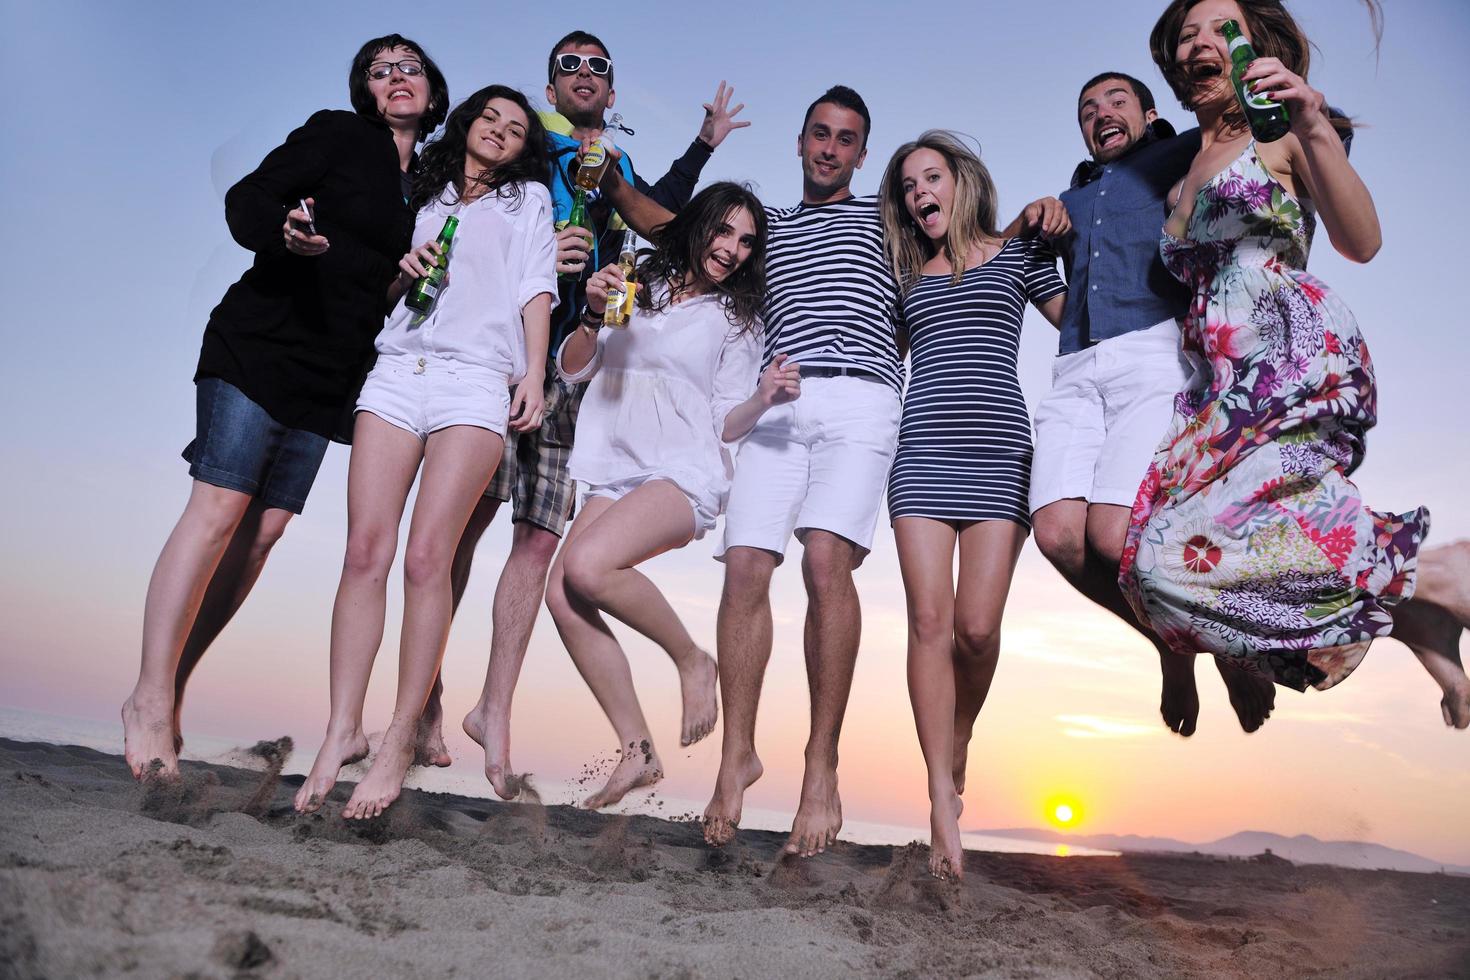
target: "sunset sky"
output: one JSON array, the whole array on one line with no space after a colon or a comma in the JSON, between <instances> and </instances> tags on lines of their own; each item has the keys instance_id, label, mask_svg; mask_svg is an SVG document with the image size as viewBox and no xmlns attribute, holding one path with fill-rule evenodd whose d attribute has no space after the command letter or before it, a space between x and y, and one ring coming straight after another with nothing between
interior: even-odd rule
<instances>
[{"instance_id":1,"label":"sunset sky","mask_svg":"<svg viewBox=\"0 0 1470 980\"><path fill-rule=\"evenodd\" d=\"M0 706L111 721L136 676L143 597L151 567L186 498L190 481L178 453L194 432L192 374L207 313L250 261L223 224L222 193L317 108L347 106L346 66L363 39L396 30L421 42L446 72L455 99L493 81L517 86L542 105L549 45L573 27L602 35L617 65L617 108L638 134L619 140L650 181L688 144L720 79L731 81L751 123L720 147L703 176L750 180L767 204L795 204L801 192L795 140L806 105L832 83L851 84L869 101L875 129L854 190L871 193L894 146L938 125L977 137L1000 190L1003 219L1035 197L1060 192L1084 151L1073 114L1080 83L1104 68L1128 71L1153 85L1164 115L1182 129L1191 125L1148 60L1146 38L1163 3L1124 0L1106 5L1057 1L923 6L740 4L727 13L691 4L147 4L6 2L11 133L0 161L9 356L1 364L8 476L0 486L5 545L0 568ZM1327 693L1279 691L1276 715L1254 736L1241 734L1211 663L1200 661L1201 732L1187 742L1167 733L1157 718L1157 663L1147 643L1073 592L1028 545L1007 610L1000 668L973 742L965 828L1041 826L1058 798L1075 805L1079 830L1209 840L1243 829L1374 841L1470 865L1470 734L1443 727L1436 687L1401 644L1383 641L1347 683ZM1432 509L1432 544L1470 535L1463 403L1470 323L1460 292L1467 218L1465 105L1470 96L1470 10L1459 0L1391 4L1377 57L1366 11L1342 0L1301 0L1290 5L1315 43L1311 82L1362 123L1351 158L1375 195L1386 244L1370 266L1351 266L1320 234L1311 266L1356 312L1379 370L1381 416L1357 481L1378 510ZM184 732L251 740L292 733L305 767L326 722L327 633L345 536L346 448L332 447L304 515L292 524L249 602L195 677ZM859 577L864 637L842 745L842 798L849 819L926 826L925 780L904 684L904 597L887 517ZM513 762L540 775L550 803L571 798L563 783L616 742L543 612L516 701ZM776 647L766 684L757 742L768 773L747 796L752 807L794 810L808 713L800 643L804 605L795 544L775 581ZM451 751L468 775L480 764L457 722L479 692L488 647L490 595L510 537L507 523L488 533L445 662ZM718 756L718 739L679 751L677 675L652 644L623 630L640 693L670 774L660 792L677 799L707 799ZM712 645L722 566L711 560L714 535L647 567L701 642ZM1023 337L1022 382L1032 406L1046 392L1056 333L1033 312ZM393 575L387 636L369 699L369 729L387 726L396 668L399 580Z\"/></svg>"}]
</instances>

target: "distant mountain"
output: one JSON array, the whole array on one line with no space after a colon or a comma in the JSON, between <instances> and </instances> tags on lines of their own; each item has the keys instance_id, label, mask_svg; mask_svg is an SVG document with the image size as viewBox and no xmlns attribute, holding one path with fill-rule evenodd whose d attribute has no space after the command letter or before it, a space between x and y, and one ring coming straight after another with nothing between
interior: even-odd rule
<instances>
[{"instance_id":1,"label":"distant mountain","mask_svg":"<svg viewBox=\"0 0 1470 980\"><path fill-rule=\"evenodd\" d=\"M1276 856L1301 864L1324 864L1350 868L1470 875L1470 866L1446 864L1408 852L1369 842L1351 841L1323 841L1306 834L1289 837L1267 832L1245 831L1208 843L1190 843L1168 838L1131 835L1075 834L1036 827L972 831L981 835L1072 844L1091 848L1141 853L1196 853L1232 857L1249 857L1261 854L1268 849Z\"/></svg>"}]
</instances>

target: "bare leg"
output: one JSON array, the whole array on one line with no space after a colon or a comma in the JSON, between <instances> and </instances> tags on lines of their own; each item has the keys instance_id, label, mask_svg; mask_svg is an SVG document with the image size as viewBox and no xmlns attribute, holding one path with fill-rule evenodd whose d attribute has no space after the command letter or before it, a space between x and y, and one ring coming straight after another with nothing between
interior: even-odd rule
<instances>
[{"instance_id":1,"label":"bare leg","mask_svg":"<svg viewBox=\"0 0 1470 980\"><path fill-rule=\"evenodd\" d=\"M614 728L619 741L620 760L604 787L584 800L583 806L595 809L616 802L633 789L651 784L662 778L662 768L634 689L628 663L615 637L596 607L566 585L565 558L581 536L594 526L615 504L607 498L590 497L569 530L564 548L553 564L547 585L546 602L565 646Z\"/></svg>"},{"instance_id":2,"label":"bare leg","mask_svg":"<svg viewBox=\"0 0 1470 980\"><path fill-rule=\"evenodd\" d=\"M398 531L408 494L422 457L422 445L416 436L364 411L356 417L348 480L348 532L342 572L333 609L330 660L330 713L324 740L307 778L293 802L300 813L319 809L334 784L341 766L365 758L368 746L362 723L362 711L372 667L382 640L386 606L386 580L396 551Z\"/></svg>"},{"instance_id":3,"label":"bare leg","mask_svg":"<svg viewBox=\"0 0 1470 980\"><path fill-rule=\"evenodd\" d=\"M125 759L135 778L146 773L168 777L178 775L174 720L175 679L186 639L194 623L210 581L252 499L249 495L194 481L187 506L163 548L151 577L145 602L140 671L136 685L121 709L125 740Z\"/></svg>"},{"instance_id":4,"label":"bare leg","mask_svg":"<svg viewBox=\"0 0 1470 980\"><path fill-rule=\"evenodd\" d=\"M185 688L193 671L209 648L238 610L254 586L274 545L280 538L293 515L289 510L267 507L257 499L252 499L210 580L192 627L184 644L175 674L174 713L175 750L182 751L181 714Z\"/></svg>"},{"instance_id":5,"label":"bare leg","mask_svg":"<svg viewBox=\"0 0 1470 980\"><path fill-rule=\"evenodd\" d=\"M732 547L725 554L726 571L718 617L718 670L723 719L721 759L713 796L703 815L705 842L720 847L732 840L741 816L744 792L764 773L754 745L755 722L763 677L772 649L773 625L769 598L770 580L780 557L774 553L748 547Z\"/></svg>"},{"instance_id":6,"label":"bare leg","mask_svg":"<svg viewBox=\"0 0 1470 980\"><path fill-rule=\"evenodd\" d=\"M1470 679L1466 675L1460 653L1460 641L1464 628L1447 611L1426 603L1410 602L1395 612L1393 636L1410 647L1426 670L1442 690L1441 711L1446 725L1460 729L1470 728Z\"/></svg>"},{"instance_id":7,"label":"bare leg","mask_svg":"<svg viewBox=\"0 0 1470 980\"><path fill-rule=\"evenodd\" d=\"M712 731L718 716L716 661L697 646L663 595L635 566L659 554L685 546L693 537L694 512L681 490L666 480L651 480L624 496L594 525L590 526L565 557L565 580L568 590L659 644L675 663L680 678L683 715L680 742L684 746L700 741Z\"/></svg>"},{"instance_id":8,"label":"bare leg","mask_svg":"<svg viewBox=\"0 0 1470 980\"><path fill-rule=\"evenodd\" d=\"M1177 655L1139 622L1117 586L1117 568L1128 523L1128 508L1105 504L1090 505L1082 499L1059 500L1040 509L1033 516L1037 546L1069 583L1086 597L1118 616L1151 642L1158 653L1163 677L1160 712L1168 729L1187 738L1196 730L1199 703L1193 673L1193 658ZM1104 546L1102 551L1088 544L1093 536Z\"/></svg>"},{"instance_id":9,"label":"bare leg","mask_svg":"<svg viewBox=\"0 0 1470 980\"><path fill-rule=\"evenodd\" d=\"M470 425L456 425L431 433L424 444L422 475L410 526L404 561L404 613L400 645L398 682L393 717L368 773L355 789L343 811L345 819L375 818L399 796L405 775L414 758L417 728L441 665L452 615L451 564L469 517L503 455L503 438L492 430Z\"/></svg>"},{"instance_id":10,"label":"bare leg","mask_svg":"<svg viewBox=\"0 0 1470 980\"><path fill-rule=\"evenodd\" d=\"M798 810L784 851L809 858L834 842L843 822L837 782L838 746L860 640L861 610L852 575L856 559L856 545L831 532L811 528L805 533L802 569L809 600L804 633L804 647L811 703L811 729L805 751L805 771Z\"/></svg>"},{"instance_id":11,"label":"bare leg","mask_svg":"<svg viewBox=\"0 0 1470 980\"><path fill-rule=\"evenodd\" d=\"M521 785L514 775L509 758L512 699L546 587L547 575L560 540L559 536L528 522L514 524L512 544L500 577L494 600L491 647L485 683L478 702L463 719L463 730L485 750L484 772L498 796L506 800L517 797Z\"/></svg>"},{"instance_id":12,"label":"bare leg","mask_svg":"<svg viewBox=\"0 0 1470 980\"><path fill-rule=\"evenodd\" d=\"M931 850L929 869L935 876L962 875L962 852L958 824L960 802L954 779L956 752L957 704L956 685L959 665L954 636L955 603L953 573L954 554L958 536L951 524L920 517L900 517L893 522L909 617L907 669L909 693L921 749L927 769L931 807Z\"/></svg>"}]
</instances>

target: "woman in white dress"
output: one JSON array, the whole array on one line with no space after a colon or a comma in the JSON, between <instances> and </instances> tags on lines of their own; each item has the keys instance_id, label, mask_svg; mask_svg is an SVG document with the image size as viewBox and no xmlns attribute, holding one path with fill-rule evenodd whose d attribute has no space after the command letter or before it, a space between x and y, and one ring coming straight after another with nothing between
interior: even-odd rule
<instances>
[{"instance_id":1,"label":"woman in white dress","mask_svg":"<svg viewBox=\"0 0 1470 980\"><path fill-rule=\"evenodd\" d=\"M695 643L659 589L634 566L705 535L724 508L733 471L729 444L745 436L768 408L799 397L799 370L779 356L762 372L760 305L764 291L765 215L752 192L735 183L718 183L698 193L677 216L657 230L657 247L638 265L636 308L626 329L600 329L609 291L622 286L622 271L613 264L590 277L581 327L561 345L556 368L567 382L591 380L579 417L569 473L586 488L584 500L550 575L546 600L566 647L617 732L621 759L605 785L583 802L589 809L606 806L662 777L661 765L633 687L627 659L601 614L608 614L658 643L675 663L680 677L683 707L682 746L705 738L717 722L716 662Z\"/></svg>"}]
</instances>

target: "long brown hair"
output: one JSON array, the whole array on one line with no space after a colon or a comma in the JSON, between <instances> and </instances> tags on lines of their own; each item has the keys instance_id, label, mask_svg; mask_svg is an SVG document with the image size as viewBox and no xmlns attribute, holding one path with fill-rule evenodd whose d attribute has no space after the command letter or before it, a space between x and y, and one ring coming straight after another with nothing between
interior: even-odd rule
<instances>
[{"instance_id":1,"label":"long brown hair","mask_svg":"<svg viewBox=\"0 0 1470 980\"><path fill-rule=\"evenodd\" d=\"M654 229L655 249L644 253L636 275L645 286L636 292L635 304L641 309L655 311L663 309L695 286L721 299L729 322L739 330L754 332L760 323L760 311L766 289L765 265L768 225L764 207L749 187L730 181L719 181L701 190L670 221ZM755 239L747 259L720 282L711 282L704 270L703 255L724 224L741 208L751 214ZM647 286L662 281L669 283L668 291L655 291Z\"/></svg>"},{"instance_id":2,"label":"long brown hair","mask_svg":"<svg viewBox=\"0 0 1470 980\"><path fill-rule=\"evenodd\" d=\"M888 164L881 181L880 208L884 230L885 252L894 275L905 293L919 279L921 267L940 250L950 260L953 282L958 283L963 276L970 250L984 240L1000 238L996 227L997 193L989 171L977 155L955 134L945 130L927 130L916 140L899 147ZM931 149L943 157L955 181L954 201L945 238L937 247L923 232L908 212L904 199L902 168L906 159L919 149Z\"/></svg>"},{"instance_id":3,"label":"long brown hair","mask_svg":"<svg viewBox=\"0 0 1470 980\"><path fill-rule=\"evenodd\" d=\"M1280 0L1235 0L1242 13L1244 30L1258 56L1278 58L1286 68L1306 80L1309 72L1311 42ZM1171 0L1150 34L1149 47L1153 59L1184 109L1194 111L1195 107L1187 99L1191 81L1188 70L1176 60L1179 35L1187 14L1202 0ZM1383 15L1378 0L1362 0L1368 10L1376 43L1382 40ZM1246 124L1243 111L1235 101L1225 113L1226 122L1243 129ZM1353 122L1345 116L1332 116L1332 124L1340 130L1352 128Z\"/></svg>"}]
</instances>

